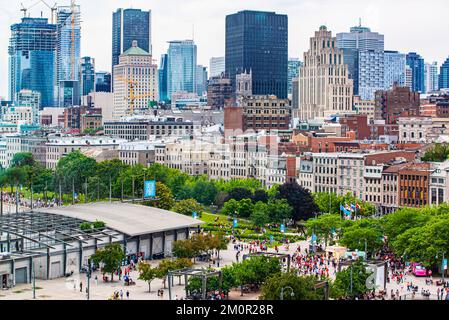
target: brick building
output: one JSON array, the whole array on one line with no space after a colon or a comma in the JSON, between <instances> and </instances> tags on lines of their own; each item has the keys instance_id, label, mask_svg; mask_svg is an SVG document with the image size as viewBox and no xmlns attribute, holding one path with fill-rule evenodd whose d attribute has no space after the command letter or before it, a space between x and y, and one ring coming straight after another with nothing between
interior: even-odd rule
<instances>
[{"instance_id":1,"label":"brick building","mask_svg":"<svg viewBox=\"0 0 449 320\"><path fill-rule=\"evenodd\" d=\"M401 87L395 84L391 90L385 91L377 91L375 95L375 120L385 120L387 125L388 124L396 125L398 117L418 116L420 112L420 94L417 92L412 92L409 87Z\"/></svg>"},{"instance_id":2,"label":"brick building","mask_svg":"<svg viewBox=\"0 0 449 320\"><path fill-rule=\"evenodd\" d=\"M400 168L398 172L399 190L399 206L412 207L423 207L428 204L429 196L429 181L431 170L431 163L411 163Z\"/></svg>"}]
</instances>

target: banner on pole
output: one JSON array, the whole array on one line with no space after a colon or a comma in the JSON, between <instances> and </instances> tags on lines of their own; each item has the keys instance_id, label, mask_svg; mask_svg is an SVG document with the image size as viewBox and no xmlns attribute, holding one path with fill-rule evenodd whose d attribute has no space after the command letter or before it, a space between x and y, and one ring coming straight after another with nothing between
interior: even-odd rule
<instances>
[{"instance_id":1,"label":"banner on pole","mask_svg":"<svg viewBox=\"0 0 449 320\"><path fill-rule=\"evenodd\" d=\"M144 186L144 198L155 198L156 196L156 182L155 180L151 180L149 181L145 181Z\"/></svg>"}]
</instances>

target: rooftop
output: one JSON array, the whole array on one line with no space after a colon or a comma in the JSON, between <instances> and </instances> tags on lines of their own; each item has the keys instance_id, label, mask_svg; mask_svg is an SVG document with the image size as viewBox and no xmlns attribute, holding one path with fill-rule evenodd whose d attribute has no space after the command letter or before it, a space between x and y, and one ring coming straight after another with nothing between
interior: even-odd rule
<instances>
[{"instance_id":1,"label":"rooftop","mask_svg":"<svg viewBox=\"0 0 449 320\"><path fill-rule=\"evenodd\" d=\"M156 208L141 205L117 202L100 202L102 203L83 204L79 205L45 209L39 209L43 212L67 217L79 219L91 222L99 221L103 221L107 227L131 236L136 236L183 228L194 227L204 224L204 222L173 212Z\"/></svg>"}]
</instances>

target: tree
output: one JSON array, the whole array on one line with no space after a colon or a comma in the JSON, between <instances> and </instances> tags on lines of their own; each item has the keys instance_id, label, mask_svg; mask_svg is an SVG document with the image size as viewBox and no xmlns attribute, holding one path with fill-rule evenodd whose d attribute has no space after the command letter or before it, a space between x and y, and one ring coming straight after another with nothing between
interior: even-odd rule
<instances>
[{"instance_id":1,"label":"tree","mask_svg":"<svg viewBox=\"0 0 449 320\"><path fill-rule=\"evenodd\" d=\"M227 201L234 199L238 201L240 201L244 199L251 199L253 196L253 194L251 190L247 188L237 187L232 189L228 192L228 196Z\"/></svg>"},{"instance_id":2,"label":"tree","mask_svg":"<svg viewBox=\"0 0 449 320\"><path fill-rule=\"evenodd\" d=\"M291 218L292 217L293 209L289 204L287 200L286 199L282 199L280 200L273 200L269 202L268 206L269 218L270 222L279 223L283 222L283 221Z\"/></svg>"},{"instance_id":3,"label":"tree","mask_svg":"<svg viewBox=\"0 0 449 320\"><path fill-rule=\"evenodd\" d=\"M101 263L103 264L102 271L103 275L107 273L111 273L111 281L113 281L113 276L116 271L120 268L122 262L126 257L126 255L119 243L112 243L101 249L98 249L91 257L91 259L94 263L99 265Z\"/></svg>"},{"instance_id":4,"label":"tree","mask_svg":"<svg viewBox=\"0 0 449 320\"><path fill-rule=\"evenodd\" d=\"M293 209L293 213L292 217L295 222L302 220L306 220L312 217L319 212L319 208L315 203L313 198L309 191L300 186L297 182L289 182L280 186L279 189L278 199L286 199L290 205Z\"/></svg>"},{"instance_id":5,"label":"tree","mask_svg":"<svg viewBox=\"0 0 449 320\"><path fill-rule=\"evenodd\" d=\"M233 199L229 200L230 201L225 202L221 212L222 214L231 216L237 213L238 213L239 206L239 202L237 200Z\"/></svg>"},{"instance_id":6,"label":"tree","mask_svg":"<svg viewBox=\"0 0 449 320\"><path fill-rule=\"evenodd\" d=\"M174 203L173 197L171 191L167 186L160 182L156 182L156 196L158 200L154 200L148 201L149 205L154 207L166 210L170 210L173 207Z\"/></svg>"},{"instance_id":7,"label":"tree","mask_svg":"<svg viewBox=\"0 0 449 320\"><path fill-rule=\"evenodd\" d=\"M397 237L407 231L407 230L423 226L431 219L430 215L423 214L422 210L411 208L402 208L393 214L387 215L383 217L381 221L383 229L385 234L391 242L395 241Z\"/></svg>"},{"instance_id":8,"label":"tree","mask_svg":"<svg viewBox=\"0 0 449 320\"><path fill-rule=\"evenodd\" d=\"M342 235L340 239L340 243L348 247L349 249L354 250L356 249L361 251L365 251L365 240L366 242L367 251L370 252L380 249L384 245L383 238L383 233L381 229L380 223L378 220L368 219L365 219L354 222L350 227L345 228Z\"/></svg>"},{"instance_id":9,"label":"tree","mask_svg":"<svg viewBox=\"0 0 449 320\"><path fill-rule=\"evenodd\" d=\"M251 199L247 198L248 199L242 199L239 203L238 212L239 216L245 218L249 218L251 214L253 211L253 205Z\"/></svg>"},{"instance_id":10,"label":"tree","mask_svg":"<svg viewBox=\"0 0 449 320\"><path fill-rule=\"evenodd\" d=\"M445 143L441 144L442 143L436 143L433 147L426 151L424 155L421 159L422 161L427 162L443 162L448 159L449 153L449 145Z\"/></svg>"},{"instance_id":11,"label":"tree","mask_svg":"<svg viewBox=\"0 0 449 320\"><path fill-rule=\"evenodd\" d=\"M27 177L27 173L24 167L10 167L3 173L5 177L5 181L9 184L11 188L11 192L13 192L14 185L15 186L17 186L25 182Z\"/></svg>"},{"instance_id":12,"label":"tree","mask_svg":"<svg viewBox=\"0 0 449 320\"><path fill-rule=\"evenodd\" d=\"M200 217L202 215L201 214L204 209L204 207L198 203L195 199L185 199L187 200L182 200L175 203L171 210L178 213L185 215L189 215L191 216L193 212L197 212Z\"/></svg>"},{"instance_id":13,"label":"tree","mask_svg":"<svg viewBox=\"0 0 449 320\"><path fill-rule=\"evenodd\" d=\"M288 273L283 273L282 275L268 278L268 279L262 287L262 293L259 300L281 300L281 293L283 290L283 300L322 300L324 296L315 290L316 278L312 276L297 276L293 271Z\"/></svg>"},{"instance_id":14,"label":"tree","mask_svg":"<svg viewBox=\"0 0 449 320\"><path fill-rule=\"evenodd\" d=\"M250 218L254 225L259 226L257 227L262 227L269 222L269 209L268 205L260 201L255 204L253 208L253 212L251 213Z\"/></svg>"},{"instance_id":15,"label":"tree","mask_svg":"<svg viewBox=\"0 0 449 320\"><path fill-rule=\"evenodd\" d=\"M139 262L138 266L137 264L137 269L139 273L139 275L138 279L148 282L149 292L151 292L151 282L158 277L158 272L157 268L153 268L150 263L146 262Z\"/></svg>"},{"instance_id":16,"label":"tree","mask_svg":"<svg viewBox=\"0 0 449 320\"><path fill-rule=\"evenodd\" d=\"M59 181L65 181L65 184L68 190L72 190L72 183L74 184L75 190L81 190L86 178L96 176L97 162L92 158L88 157L84 155L79 151L74 151L59 160L56 169L56 175Z\"/></svg>"},{"instance_id":17,"label":"tree","mask_svg":"<svg viewBox=\"0 0 449 320\"><path fill-rule=\"evenodd\" d=\"M353 298L360 295L367 293L369 290L366 285L367 279L371 274L366 269L364 262L359 259L348 267L341 271L336 273L336 278L333 284L331 291L331 295L333 298L348 297ZM351 282L352 284L352 291L351 288Z\"/></svg>"},{"instance_id":18,"label":"tree","mask_svg":"<svg viewBox=\"0 0 449 320\"><path fill-rule=\"evenodd\" d=\"M172 253L174 257L181 258L187 258L191 259L195 257L196 253L191 240L189 239L185 239L187 240L180 240L173 242Z\"/></svg>"},{"instance_id":19,"label":"tree","mask_svg":"<svg viewBox=\"0 0 449 320\"><path fill-rule=\"evenodd\" d=\"M309 219L305 224L306 229L309 236L315 234L319 238L324 239L326 247L328 243L334 238L334 234L340 233L340 229L342 225L342 220L340 216L335 214L330 215L328 214L321 214L315 219Z\"/></svg>"},{"instance_id":20,"label":"tree","mask_svg":"<svg viewBox=\"0 0 449 320\"><path fill-rule=\"evenodd\" d=\"M252 198L253 203L256 203L260 201L260 202L267 203L269 199L268 194L264 189L257 189L254 193L253 197Z\"/></svg>"},{"instance_id":21,"label":"tree","mask_svg":"<svg viewBox=\"0 0 449 320\"><path fill-rule=\"evenodd\" d=\"M14 154L14 155L11 161L11 167L17 167L32 166L35 164L35 160L32 153L26 152L21 152Z\"/></svg>"},{"instance_id":22,"label":"tree","mask_svg":"<svg viewBox=\"0 0 449 320\"><path fill-rule=\"evenodd\" d=\"M192 191L192 197L198 201L199 202L205 205L211 205L214 201L218 191L213 182L209 181L204 177L203 177L199 179L197 179L194 183L194 185Z\"/></svg>"}]
</instances>

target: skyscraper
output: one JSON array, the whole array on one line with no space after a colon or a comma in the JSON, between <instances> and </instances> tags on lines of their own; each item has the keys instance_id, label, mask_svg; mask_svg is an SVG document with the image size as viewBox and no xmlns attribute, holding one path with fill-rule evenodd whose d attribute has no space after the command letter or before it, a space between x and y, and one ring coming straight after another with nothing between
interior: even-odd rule
<instances>
[{"instance_id":1,"label":"skyscraper","mask_svg":"<svg viewBox=\"0 0 449 320\"><path fill-rule=\"evenodd\" d=\"M392 88L394 83L396 83L400 86L406 86L406 55L398 52L399 51L384 51L385 62L384 63L384 91Z\"/></svg>"},{"instance_id":2,"label":"skyscraper","mask_svg":"<svg viewBox=\"0 0 449 320\"><path fill-rule=\"evenodd\" d=\"M207 73L207 68L201 65L197 65L196 78L196 90L197 94L201 97L206 91L207 93L207 82L208 78Z\"/></svg>"},{"instance_id":3,"label":"skyscraper","mask_svg":"<svg viewBox=\"0 0 449 320\"><path fill-rule=\"evenodd\" d=\"M344 63L343 50L338 49L336 43L336 38L332 36L332 32L327 30L327 26L321 26L319 30L315 32L315 36L310 39L310 47L309 51L304 53L303 65L300 67L299 86L299 110L293 110L298 113L296 116L302 120L309 120L319 117L327 117L333 115L349 113L352 111L353 85L353 80L349 79L348 74L348 66Z\"/></svg>"},{"instance_id":4,"label":"skyscraper","mask_svg":"<svg viewBox=\"0 0 449 320\"><path fill-rule=\"evenodd\" d=\"M449 58L447 58L440 68L439 83L439 89L445 89L449 88Z\"/></svg>"},{"instance_id":5,"label":"skyscraper","mask_svg":"<svg viewBox=\"0 0 449 320\"><path fill-rule=\"evenodd\" d=\"M438 81L439 83L438 74L438 66L437 62L433 62L432 64L427 63L425 64L424 75L425 80L424 85L425 83L425 88L424 92L426 93L430 93L438 91Z\"/></svg>"},{"instance_id":6,"label":"skyscraper","mask_svg":"<svg viewBox=\"0 0 449 320\"><path fill-rule=\"evenodd\" d=\"M147 11L143 11L139 9L124 9L120 8L113 14L112 37L112 68L119 63L119 56L128 49L132 47L132 41L137 40L139 47L150 54L152 54L151 19L151 10Z\"/></svg>"},{"instance_id":7,"label":"skyscraper","mask_svg":"<svg viewBox=\"0 0 449 320\"><path fill-rule=\"evenodd\" d=\"M33 124L38 125L39 123L39 108L41 104L41 93L36 91L28 90L23 89L19 92L17 92L15 99L15 105L19 106L20 107L30 107L32 111L32 118Z\"/></svg>"},{"instance_id":8,"label":"skyscraper","mask_svg":"<svg viewBox=\"0 0 449 320\"><path fill-rule=\"evenodd\" d=\"M57 91L57 106L64 107L76 105L80 104L80 74L79 69L81 36L80 15L80 5L62 6L58 7L57 12L57 79L56 83Z\"/></svg>"},{"instance_id":9,"label":"skyscraper","mask_svg":"<svg viewBox=\"0 0 449 320\"><path fill-rule=\"evenodd\" d=\"M420 55L414 52L410 52L412 53L407 54L406 61L407 59L407 65L411 68L412 74L412 88L411 86L412 91L424 93L425 92L425 88L424 69L425 69L424 60Z\"/></svg>"},{"instance_id":10,"label":"skyscraper","mask_svg":"<svg viewBox=\"0 0 449 320\"><path fill-rule=\"evenodd\" d=\"M90 57L82 57L80 63L80 90L81 96L86 96L90 93L95 91L95 59L94 59Z\"/></svg>"},{"instance_id":11,"label":"skyscraper","mask_svg":"<svg viewBox=\"0 0 449 320\"><path fill-rule=\"evenodd\" d=\"M193 41L194 40L186 40L182 41L169 41L167 68L167 94L169 99L172 100L172 94L180 92L196 93L196 83L197 61L197 47Z\"/></svg>"},{"instance_id":12,"label":"skyscraper","mask_svg":"<svg viewBox=\"0 0 449 320\"><path fill-rule=\"evenodd\" d=\"M111 87L112 77L110 72L99 71L101 72L95 72L95 91L98 92L111 92Z\"/></svg>"},{"instance_id":13,"label":"skyscraper","mask_svg":"<svg viewBox=\"0 0 449 320\"><path fill-rule=\"evenodd\" d=\"M370 28L359 26L350 28L350 33L337 33L337 47L343 50L345 63L349 66L349 77L354 80L354 94L360 96L362 100L374 100L375 92L384 88L384 36L376 32L371 32Z\"/></svg>"},{"instance_id":14,"label":"skyscraper","mask_svg":"<svg viewBox=\"0 0 449 320\"><path fill-rule=\"evenodd\" d=\"M292 87L292 81L293 79L298 77L299 75L299 68L301 65L299 58L289 58L288 63L288 94L291 95L293 90Z\"/></svg>"},{"instance_id":15,"label":"skyscraper","mask_svg":"<svg viewBox=\"0 0 449 320\"><path fill-rule=\"evenodd\" d=\"M214 77L221 76L222 73L225 72L225 57L212 57L210 60L209 76L210 78Z\"/></svg>"},{"instance_id":16,"label":"skyscraper","mask_svg":"<svg viewBox=\"0 0 449 320\"><path fill-rule=\"evenodd\" d=\"M281 99L287 98L288 66L288 16L274 13L276 12L241 11L240 12L226 16L226 49L225 60L226 74L231 78L235 91L235 79L237 74L248 72L252 72L252 83L253 94L258 95L275 95Z\"/></svg>"},{"instance_id":17,"label":"skyscraper","mask_svg":"<svg viewBox=\"0 0 449 320\"><path fill-rule=\"evenodd\" d=\"M167 88L168 82L168 65L167 67L168 59L168 55L166 54L162 54L161 56L160 67L158 71L159 81L159 101L163 102L167 102L171 99L168 98Z\"/></svg>"},{"instance_id":18,"label":"skyscraper","mask_svg":"<svg viewBox=\"0 0 449 320\"><path fill-rule=\"evenodd\" d=\"M132 47L119 56L119 64L114 67L113 77L114 89L114 96L113 119L119 119L124 116L146 111L157 103L158 99L158 92L159 88L158 83L157 66L153 64L152 57L149 53L138 47L137 41L133 41Z\"/></svg>"},{"instance_id":19,"label":"skyscraper","mask_svg":"<svg viewBox=\"0 0 449 320\"><path fill-rule=\"evenodd\" d=\"M8 50L9 56L9 99L14 100L18 92L24 89L35 91L40 93L40 107L49 107L54 106L54 91L56 72L55 66L57 38L56 25L49 24L47 18L22 18L22 22L11 26L11 36Z\"/></svg>"}]
</instances>

